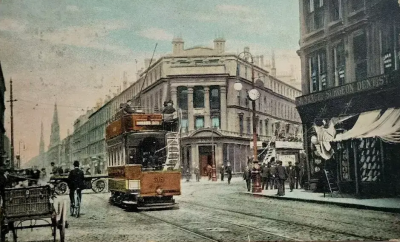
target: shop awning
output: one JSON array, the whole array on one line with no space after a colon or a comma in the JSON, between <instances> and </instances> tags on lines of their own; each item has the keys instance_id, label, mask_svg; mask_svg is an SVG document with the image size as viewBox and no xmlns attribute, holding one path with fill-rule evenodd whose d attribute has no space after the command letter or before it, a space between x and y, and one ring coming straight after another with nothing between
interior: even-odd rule
<instances>
[{"instance_id":1,"label":"shop awning","mask_svg":"<svg viewBox=\"0 0 400 242\"><path fill-rule=\"evenodd\" d=\"M333 141L339 141L357 138L363 138L378 137L391 142L400 142L400 138L399 134L400 130L400 108L390 108L385 111L379 110L375 110L367 112L361 113L358 118L353 128L348 131L341 134L337 134Z\"/></svg>"}]
</instances>

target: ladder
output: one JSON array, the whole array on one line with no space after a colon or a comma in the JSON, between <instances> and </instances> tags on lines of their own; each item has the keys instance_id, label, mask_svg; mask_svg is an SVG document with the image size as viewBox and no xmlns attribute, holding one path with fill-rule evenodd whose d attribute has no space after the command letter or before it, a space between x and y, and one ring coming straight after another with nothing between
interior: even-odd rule
<instances>
[{"instance_id":1,"label":"ladder","mask_svg":"<svg viewBox=\"0 0 400 242\"><path fill-rule=\"evenodd\" d=\"M323 170L325 175L326 183L328 186L330 194L331 192L331 197L333 197L333 192L335 191L340 191L338 184L334 181L336 180L332 177L332 175L328 170L324 169ZM324 188L324 196L325 198L326 189L326 185Z\"/></svg>"},{"instance_id":2,"label":"ladder","mask_svg":"<svg viewBox=\"0 0 400 242\"><path fill-rule=\"evenodd\" d=\"M262 163L266 163L269 162L270 158L275 156L274 151L276 150L272 149L271 148L271 143L276 141L276 136L273 136L270 140L266 148L264 148L264 149L258 156L262 155L265 151L267 152L266 156L264 158Z\"/></svg>"},{"instance_id":3,"label":"ladder","mask_svg":"<svg viewBox=\"0 0 400 242\"><path fill-rule=\"evenodd\" d=\"M168 170L168 168L173 169L178 169L180 165L179 159L180 157L180 153L179 136L181 135L177 132L170 132L166 134L166 140L167 144L166 149L167 157L165 165L164 170Z\"/></svg>"}]
</instances>

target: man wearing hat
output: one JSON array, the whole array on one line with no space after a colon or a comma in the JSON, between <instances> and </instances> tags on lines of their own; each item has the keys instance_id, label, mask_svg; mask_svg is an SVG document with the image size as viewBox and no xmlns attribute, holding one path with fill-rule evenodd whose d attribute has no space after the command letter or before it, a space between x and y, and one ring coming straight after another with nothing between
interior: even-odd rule
<instances>
[{"instance_id":1,"label":"man wearing hat","mask_svg":"<svg viewBox=\"0 0 400 242\"><path fill-rule=\"evenodd\" d=\"M75 190L77 191L80 201L82 201L82 194L81 192L84 187L84 172L78 167L80 166L79 161L74 161L73 165L74 167L74 169L70 171L68 178L68 186L70 190L69 197L70 195L71 206L74 206L74 194Z\"/></svg>"},{"instance_id":2,"label":"man wearing hat","mask_svg":"<svg viewBox=\"0 0 400 242\"><path fill-rule=\"evenodd\" d=\"M282 166L282 161L278 160L277 162L277 166L275 170L275 175L277 179L278 185L278 191L277 195L280 196L284 196L285 194L285 180L286 180L288 176L287 177L287 172L284 166Z\"/></svg>"}]
</instances>

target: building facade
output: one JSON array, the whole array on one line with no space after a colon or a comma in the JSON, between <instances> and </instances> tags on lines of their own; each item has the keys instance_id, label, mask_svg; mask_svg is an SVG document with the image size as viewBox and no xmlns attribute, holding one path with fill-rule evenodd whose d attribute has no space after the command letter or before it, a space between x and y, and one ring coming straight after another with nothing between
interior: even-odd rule
<instances>
[{"instance_id":1,"label":"building facade","mask_svg":"<svg viewBox=\"0 0 400 242\"><path fill-rule=\"evenodd\" d=\"M6 89L5 82L2 69L1 62L0 63L0 145L1 143L0 152L0 164L4 164L5 159L7 158L7 154L8 154L5 146L3 145L7 142L5 142L5 131L4 121L5 103L5 93Z\"/></svg>"},{"instance_id":2,"label":"building facade","mask_svg":"<svg viewBox=\"0 0 400 242\"><path fill-rule=\"evenodd\" d=\"M400 103L399 54L399 4L397 0L372 0L368 1L348 0L300 0L301 37L299 54L301 58L302 72L302 96L295 100L303 124L305 147L308 161L310 189L318 189L325 177L324 169L333 173L341 191L360 195L400 194L399 172L400 168L398 149L398 130L400 124L395 117L398 113Z\"/></svg>"}]
</instances>

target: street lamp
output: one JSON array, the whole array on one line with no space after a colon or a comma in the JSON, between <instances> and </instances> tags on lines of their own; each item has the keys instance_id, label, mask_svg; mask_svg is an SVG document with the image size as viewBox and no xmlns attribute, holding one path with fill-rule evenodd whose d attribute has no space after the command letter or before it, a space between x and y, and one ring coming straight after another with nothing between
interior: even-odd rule
<instances>
[{"instance_id":1,"label":"street lamp","mask_svg":"<svg viewBox=\"0 0 400 242\"><path fill-rule=\"evenodd\" d=\"M212 130L211 128L212 134L211 133L212 143L212 147L211 145L212 151L212 159L211 157L212 161L212 181L217 181L216 168L215 159L214 155L215 157L215 152L213 136L214 132L214 127L212 124Z\"/></svg>"},{"instance_id":2,"label":"street lamp","mask_svg":"<svg viewBox=\"0 0 400 242\"><path fill-rule=\"evenodd\" d=\"M237 56L237 66L239 66L239 59L242 54L246 62L249 57L251 61L252 71L251 79L252 81L252 89L247 92L248 96L252 103L252 110L253 132L253 165L252 174L253 180L252 193L262 193L260 178L260 167L258 163L257 146L257 130L256 107L256 100L259 99L260 95L259 91L255 88L254 71L254 64L253 57L249 51L246 47L245 50ZM234 89L238 91L242 90L242 85L239 80L238 73L237 74L237 80L234 85Z\"/></svg>"}]
</instances>

